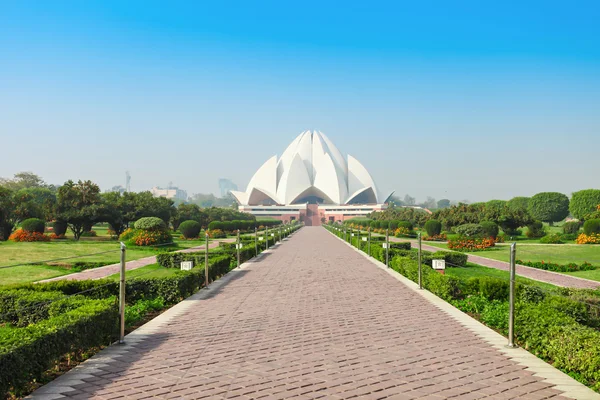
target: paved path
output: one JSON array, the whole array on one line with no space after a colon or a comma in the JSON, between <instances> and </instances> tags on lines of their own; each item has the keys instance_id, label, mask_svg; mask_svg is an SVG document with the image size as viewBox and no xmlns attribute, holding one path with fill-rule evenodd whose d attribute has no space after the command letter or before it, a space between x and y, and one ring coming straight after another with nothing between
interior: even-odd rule
<instances>
[{"instance_id":1,"label":"paved path","mask_svg":"<svg viewBox=\"0 0 600 400\"><path fill-rule=\"evenodd\" d=\"M43 280L36 282L39 283L63 280L77 280L100 279L120 272L120 264L117 263L101 267L85 270L81 272L65 275ZM132 270L156 263L156 255L126 262L125 270ZM185 253L197 251L201 251L205 249L205 245L177 251L180 252ZM209 242L209 249L211 249L219 246L219 242ZM220 241L227 242L234 241L234 239L224 239Z\"/></svg>"},{"instance_id":2,"label":"paved path","mask_svg":"<svg viewBox=\"0 0 600 400\"><path fill-rule=\"evenodd\" d=\"M320 227L305 227L279 246L231 273L128 336L125 345L114 345L36 392L32 398L57 399L259 399L347 399L353 397L369 399L473 399L487 397L498 399L562 399L561 392L503 354L416 291L403 284Z\"/></svg>"},{"instance_id":3,"label":"paved path","mask_svg":"<svg viewBox=\"0 0 600 400\"><path fill-rule=\"evenodd\" d=\"M517 265L516 270L517 275L542 282L549 283L557 286L584 289L596 289L600 288L600 282L586 279L564 274L539 269L521 265ZM469 262L481 265L487 267L507 271L509 271L509 263L495 260L475 255L469 254L468 259ZM422 249L428 251L434 252L442 250L445 251L452 251L447 249L437 247L422 243ZM390 236L390 242L403 242L410 241L413 247L417 247L417 242L415 241Z\"/></svg>"}]
</instances>

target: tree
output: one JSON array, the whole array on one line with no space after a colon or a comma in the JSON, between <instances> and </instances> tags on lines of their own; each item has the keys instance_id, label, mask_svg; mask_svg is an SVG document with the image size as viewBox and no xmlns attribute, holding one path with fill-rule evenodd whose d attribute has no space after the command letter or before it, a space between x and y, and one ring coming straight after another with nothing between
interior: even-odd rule
<instances>
[{"instance_id":1,"label":"tree","mask_svg":"<svg viewBox=\"0 0 600 400\"><path fill-rule=\"evenodd\" d=\"M31 218L37 218L46 221L50 220L52 218L56 204L56 194L50 189L43 187L31 187L21 189L16 192L15 196L18 202L16 212L20 220Z\"/></svg>"},{"instance_id":2,"label":"tree","mask_svg":"<svg viewBox=\"0 0 600 400\"><path fill-rule=\"evenodd\" d=\"M17 191L21 189L32 188L43 188L54 189L54 186L46 184L41 177L31 172L20 172L15 174L13 179L0 178L0 185L4 186L14 191Z\"/></svg>"},{"instance_id":3,"label":"tree","mask_svg":"<svg viewBox=\"0 0 600 400\"><path fill-rule=\"evenodd\" d=\"M415 198L410 196L411 195L406 194L403 201L404 205L413 206L415 205L416 201L416 199Z\"/></svg>"},{"instance_id":4,"label":"tree","mask_svg":"<svg viewBox=\"0 0 600 400\"><path fill-rule=\"evenodd\" d=\"M175 216L172 222L174 229L178 229L179 224L185 221L192 220L200 223L203 219L203 214L200 208L197 204L180 204L177 208Z\"/></svg>"},{"instance_id":5,"label":"tree","mask_svg":"<svg viewBox=\"0 0 600 400\"><path fill-rule=\"evenodd\" d=\"M393 195L389 198L388 203L389 208L400 207L406 204L398 197L399 196Z\"/></svg>"},{"instance_id":6,"label":"tree","mask_svg":"<svg viewBox=\"0 0 600 400\"><path fill-rule=\"evenodd\" d=\"M437 202L437 207L438 209L442 209L449 208L450 206L450 200L448 199L442 199Z\"/></svg>"},{"instance_id":7,"label":"tree","mask_svg":"<svg viewBox=\"0 0 600 400\"><path fill-rule=\"evenodd\" d=\"M569 210L574 217L580 220L585 220L588 215L598 210L598 206L600 205L600 190L596 189L586 189L588 190L583 190L573 193L569 206Z\"/></svg>"},{"instance_id":8,"label":"tree","mask_svg":"<svg viewBox=\"0 0 600 400\"><path fill-rule=\"evenodd\" d=\"M57 218L66 222L73 233L75 240L79 240L86 227L90 226L95 222L101 219L101 200L99 186L90 181L79 181L76 183L70 180L58 189L57 202Z\"/></svg>"},{"instance_id":9,"label":"tree","mask_svg":"<svg viewBox=\"0 0 600 400\"><path fill-rule=\"evenodd\" d=\"M561 193L555 192L542 192L535 195L530 199L528 207L529 212L534 219L540 221L547 222L552 226L554 222L558 222L561 221L569 215L569 200L567 196Z\"/></svg>"},{"instance_id":10,"label":"tree","mask_svg":"<svg viewBox=\"0 0 600 400\"><path fill-rule=\"evenodd\" d=\"M427 200L420 205L424 208L431 209L435 209L437 205L436 200L433 198L429 196L425 199Z\"/></svg>"},{"instance_id":11,"label":"tree","mask_svg":"<svg viewBox=\"0 0 600 400\"><path fill-rule=\"evenodd\" d=\"M135 194L115 192L101 194L101 199L102 201L99 210L99 219L109 224L110 228L114 231L116 236L119 236L127 227L131 221L127 217L133 214L135 205L134 202L134 198Z\"/></svg>"},{"instance_id":12,"label":"tree","mask_svg":"<svg viewBox=\"0 0 600 400\"><path fill-rule=\"evenodd\" d=\"M530 199L529 197L514 197L514 198L508 201L507 204L508 207L513 210L519 210L528 211L528 207Z\"/></svg>"},{"instance_id":13,"label":"tree","mask_svg":"<svg viewBox=\"0 0 600 400\"><path fill-rule=\"evenodd\" d=\"M0 239L4 241L8 240L9 237L19 220L16 211L17 203L13 191L6 187L0 186Z\"/></svg>"}]
</instances>

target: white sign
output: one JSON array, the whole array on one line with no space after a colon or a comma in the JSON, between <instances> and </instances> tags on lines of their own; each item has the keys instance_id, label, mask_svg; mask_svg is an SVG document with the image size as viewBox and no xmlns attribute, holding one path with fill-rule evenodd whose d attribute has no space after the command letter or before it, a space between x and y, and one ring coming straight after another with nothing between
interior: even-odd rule
<instances>
[{"instance_id":1,"label":"white sign","mask_svg":"<svg viewBox=\"0 0 600 400\"><path fill-rule=\"evenodd\" d=\"M351 236L354 237L356 235L353 233L351 233Z\"/></svg>"},{"instance_id":2,"label":"white sign","mask_svg":"<svg viewBox=\"0 0 600 400\"><path fill-rule=\"evenodd\" d=\"M193 261L183 261L182 263L181 261L180 268L181 270L188 271L192 269L193 267Z\"/></svg>"},{"instance_id":3,"label":"white sign","mask_svg":"<svg viewBox=\"0 0 600 400\"><path fill-rule=\"evenodd\" d=\"M445 260L432 260L432 266L434 270L445 270Z\"/></svg>"},{"instance_id":4,"label":"white sign","mask_svg":"<svg viewBox=\"0 0 600 400\"><path fill-rule=\"evenodd\" d=\"M273 233L271 233L271 236L274 237L276 235Z\"/></svg>"},{"instance_id":5,"label":"white sign","mask_svg":"<svg viewBox=\"0 0 600 400\"><path fill-rule=\"evenodd\" d=\"M259 236L259 241L263 241L264 239L265 238L261 236L260 238Z\"/></svg>"},{"instance_id":6,"label":"white sign","mask_svg":"<svg viewBox=\"0 0 600 400\"><path fill-rule=\"evenodd\" d=\"M363 241L367 241L369 239L367 237L363 237L362 239Z\"/></svg>"},{"instance_id":7,"label":"white sign","mask_svg":"<svg viewBox=\"0 0 600 400\"><path fill-rule=\"evenodd\" d=\"M242 249L243 245L244 244L239 243L241 244L236 244L236 249Z\"/></svg>"},{"instance_id":8,"label":"white sign","mask_svg":"<svg viewBox=\"0 0 600 400\"><path fill-rule=\"evenodd\" d=\"M387 249L387 243L382 243L382 247L385 249Z\"/></svg>"}]
</instances>

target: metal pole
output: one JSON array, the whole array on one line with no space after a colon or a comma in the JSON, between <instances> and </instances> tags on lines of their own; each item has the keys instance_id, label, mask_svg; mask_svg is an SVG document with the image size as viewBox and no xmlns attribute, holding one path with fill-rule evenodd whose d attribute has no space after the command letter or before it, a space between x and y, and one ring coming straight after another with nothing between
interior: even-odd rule
<instances>
[{"instance_id":1,"label":"metal pole","mask_svg":"<svg viewBox=\"0 0 600 400\"><path fill-rule=\"evenodd\" d=\"M418 237L418 277L419 289L422 289L422 237L421 232L419 232Z\"/></svg>"},{"instance_id":2,"label":"metal pole","mask_svg":"<svg viewBox=\"0 0 600 400\"><path fill-rule=\"evenodd\" d=\"M360 251L360 234L361 230L359 226L359 229L357 231L357 247Z\"/></svg>"},{"instance_id":3,"label":"metal pole","mask_svg":"<svg viewBox=\"0 0 600 400\"><path fill-rule=\"evenodd\" d=\"M386 229L386 266L389 267L389 229Z\"/></svg>"},{"instance_id":4,"label":"metal pole","mask_svg":"<svg viewBox=\"0 0 600 400\"><path fill-rule=\"evenodd\" d=\"M208 261L209 247L209 237L208 233L205 234L206 238L205 258L205 287L208 288L209 280L209 265Z\"/></svg>"},{"instance_id":5,"label":"metal pole","mask_svg":"<svg viewBox=\"0 0 600 400\"><path fill-rule=\"evenodd\" d=\"M266 232L266 250L270 249L269 248L269 238L268 229L268 225L265 226Z\"/></svg>"},{"instance_id":6,"label":"metal pole","mask_svg":"<svg viewBox=\"0 0 600 400\"><path fill-rule=\"evenodd\" d=\"M510 247L510 281L509 304L509 326L508 347L512 348L517 347L514 342L514 328L515 294L515 289L516 267L516 243L512 243Z\"/></svg>"},{"instance_id":7,"label":"metal pole","mask_svg":"<svg viewBox=\"0 0 600 400\"><path fill-rule=\"evenodd\" d=\"M258 256L258 242L257 231L257 227L255 227L255 255Z\"/></svg>"},{"instance_id":8,"label":"metal pole","mask_svg":"<svg viewBox=\"0 0 600 400\"><path fill-rule=\"evenodd\" d=\"M241 267L240 266L240 231L238 228L237 233L237 241L236 245L237 251L237 268Z\"/></svg>"},{"instance_id":9,"label":"metal pole","mask_svg":"<svg viewBox=\"0 0 600 400\"><path fill-rule=\"evenodd\" d=\"M369 226L368 231L368 255L371 256L371 230Z\"/></svg>"},{"instance_id":10,"label":"metal pole","mask_svg":"<svg viewBox=\"0 0 600 400\"><path fill-rule=\"evenodd\" d=\"M120 244L121 248L120 265L120 290L119 303L120 325L120 330L119 343L124 345L125 327L125 309L126 279L125 275L126 271L125 267L126 265L126 246L122 241Z\"/></svg>"}]
</instances>

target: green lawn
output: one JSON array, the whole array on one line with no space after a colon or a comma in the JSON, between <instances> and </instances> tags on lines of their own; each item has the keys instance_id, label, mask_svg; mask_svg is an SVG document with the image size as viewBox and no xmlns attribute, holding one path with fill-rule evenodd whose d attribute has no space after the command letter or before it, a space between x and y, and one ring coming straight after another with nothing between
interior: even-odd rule
<instances>
[{"instance_id":1,"label":"green lawn","mask_svg":"<svg viewBox=\"0 0 600 400\"><path fill-rule=\"evenodd\" d=\"M162 277L166 277L171 276L175 274L180 270L176 268L165 268L157 264L152 264L134 270L126 271L126 279L129 279L137 277L151 278ZM110 279L117 281L120 279L120 274L117 273L108 277Z\"/></svg>"},{"instance_id":2,"label":"green lawn","mask_svg":"<svg viewBox=\"0 0 600 400\"><path fill-rule=\"evenodd\" d=\"M26 283L47 279L68 274L73 271L57 266L31 265L26 266L21 266L13 268L0 269L0 285L6 285Z\"/></svg>"}]
</instances>

